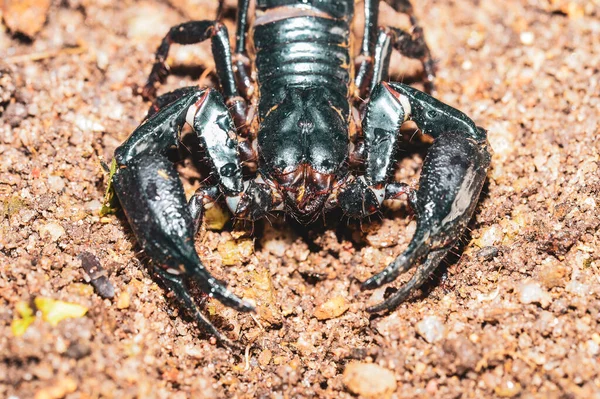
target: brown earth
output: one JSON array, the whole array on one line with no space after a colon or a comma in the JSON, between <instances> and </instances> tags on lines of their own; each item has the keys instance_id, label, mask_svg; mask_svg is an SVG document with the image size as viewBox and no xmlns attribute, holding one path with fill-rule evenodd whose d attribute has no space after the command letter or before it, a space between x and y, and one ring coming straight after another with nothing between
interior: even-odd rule
<instances>
[{"instance_id":1,"label":"brown earth","mask_svg":"<svg viewBox=\"0 0 600 399\"><path fill-rule=\"evenodd\" d=\"M155 47L170 26L191 18L211 18L217 6L204 0L154 1L55 0L46 14L24 17L23 7L3 10L5 25L0 32L0 398L19 398L350 397L360 393L377 397L504 397L543 398L600 397L600 234L598 229L600 85L600 3L596 1L419 1L415 6L438 64L437 97L469 113L477 123L489 129L489 139L495 153L487 184L467 237L426 288L390 314L373 317L363 310L385 292L360 292L358 283L383 268L406 247L415 226L403 204L377 222L302 229L279 220L255 225L255 252L246 240L233 245L230 225L221 232L207 231L198 238L197 248L211 271L241 296L255 299L261 307L257 316L238 314L211 301L205 308L230 337L246 345L244 353L231 353L204 336L150 275L123 215L98 216L106 180L99 161L109 161L114 150L142 120L148 105L133 92L149 73ZM115 288L114 299L102 299L87 281L79 255L92 252L105 270L104 289ZM87 314L53 323L41 305L47 297L85 306ZM172 64L211 68L210 47L203 45L174 50ZM414 185L423 154L407 151L400 162L397 176ZM179 67L161 91L192 84L198 69ZM189 191L199 183L195 172L184 166ZM407 71L398 65L413 65L398 57L393 60L398 81ZM97 286L102 273L88 270ZM18 335L24 320L32 323ZM397 19L388 10L387 21Z\"/></svg>"}]
</instances>

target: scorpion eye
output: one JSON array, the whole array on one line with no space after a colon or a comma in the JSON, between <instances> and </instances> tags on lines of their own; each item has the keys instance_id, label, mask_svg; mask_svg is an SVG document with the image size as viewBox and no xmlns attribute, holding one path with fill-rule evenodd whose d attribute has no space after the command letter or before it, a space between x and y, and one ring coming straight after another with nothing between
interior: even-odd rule
<instances>
[{"instance_id":1,"label":"scorpion eye","mask_svg":"<svg viewBox=\"0 0 600 399\"><path fill-rule=\"evenodd\" d=\"M321 167L328 170L334 167L334 166L333 162L327 159L326 159L321 162Z\"/></svg>"},{"instance_id":2,"label":"scorpion eye","mask_svg":"<svg viewBox=\"0 0 600 399\"><path fill-rule=\"evenodd\" d=\"M283 170L286 168L286 163L284 159L278 159L280 160L276 160L274 165L276 169Z\"/></svg>"}]
</instances>

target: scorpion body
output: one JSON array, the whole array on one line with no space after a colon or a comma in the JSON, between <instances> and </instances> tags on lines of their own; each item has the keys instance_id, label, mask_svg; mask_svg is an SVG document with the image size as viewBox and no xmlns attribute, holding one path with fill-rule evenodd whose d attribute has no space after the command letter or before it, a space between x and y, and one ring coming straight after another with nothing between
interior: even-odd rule
<instances>
[{"instance_id":1,"label":"scorpion body","mask_svg":"<svg viewBox=\"0 0 600 399\"><path fill-rule=\"evenodd\" d=\"M390 53L394 49L423 62L426 85L430 85L434 74L431 56L407 0L395 0L393 7L410 15L414 28L411 34L396 28L378 26L378 0L365 0L365 27L359 55L353 66L350 26L354 16L354 0L258 0L254 24L248 27L249 0L239 0L235 49L232 55L226 27L218 21L192 21L172 28L157 50L155 63L142 95L152 99L158 85L169 73L165 62L171 43L190 44L211 39L221 91L188 86L160 96L153 103L143 124L114 153L119 167L112 179L116 192L139 243L152 260L156 273L193 314L196 321L225 344L232 343L200 312L189 292L188 283L193 280L203 292L240 311L252 311L254 307L231 293L205 269L194 248L193 239L200 226L205 209L222 199L237 218L254 221L280 210L307 224L337 206L349 217L362 218L379 211L385 199L396 199L405 194L417 217L417 229L406 251L380 273L363 283L363 289L373 289L394 280L401 273L421 264L412 279L382 303L368 309L372 312L392 309L425 281L463 232L473 213L490 161L485 130L476 126L465 114L409 86L387 81ZM186 204L182 184L165 151L178 144L181 130L186 122L194 129L212 167L212 184L203 184ZM424 161L418 189L390 181L402 123L410 119L435 140ZM254 178L244 179L241 167L252 163L258 165ZM248 37L254 46L249 52Z\"/></svg>"}]
</instances>

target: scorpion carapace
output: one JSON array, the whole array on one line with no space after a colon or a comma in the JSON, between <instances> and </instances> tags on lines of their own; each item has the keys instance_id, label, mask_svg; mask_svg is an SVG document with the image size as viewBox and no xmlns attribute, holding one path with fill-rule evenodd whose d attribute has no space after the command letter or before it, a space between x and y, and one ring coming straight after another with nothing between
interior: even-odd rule
<instances>
[{"instance_id":1,"label":"scorpion carapace","mask_svg":"<svg viewBox=\"0 0 600 399\"><path fill-rule=\"evenodd\" d=\"M262 134L257 138L261 156L260 174L272 178L274 189L283 192L285 206L298 220L309 222L318 216L330 194L334 183L345 175L344 165L348 150L348 130L347 117L332 105L328 90L323 90L291 89L278 106L266 114L261 125Z\"/></svg>"},{"instance_id":2,"label":"scorpion carapace","mask_svg":"<svg viewBox=\"0 0 600 399\"><path fill-rule=\"evenodd\" d=\"M463 233L473 213L491 161L485 132L463 113L412 87L388 81L389 58L393 49L422 61L426 87L432 86L433 62L408 0L391 0L396 10L407 13L413 25L411 32L377 25L379 0L365 0L365 27L359 55L353 62L350 52L350 25L354 15L354 0L259 0L253 26L248 27L249 0L239 0L235 50L232 54L226 27L218 21L191 21L172 28L161 43L143 95L150 99L169 72L166 60L171 43L191 44L210 39L221 90L185 87L155 98L146 119L114 153L119 167L113 178L115 190L139 243L150 258L158 275L192 313L197 322L224 343L232 345L199 310L187 287L192 280L203 292L240 311L253 311L253 306L231 293L205 269L194 248L194 236L200 227L205 209L222 200L237 218L254 221L280 210L305 223L338 206L347 216L360 219L380 211L384 200L406 196L417 217L417 229L407 249L385 269L362 284L363 289L372 289L392 281L412 267L418 267L410 281L379 305L367 309L371 312L393 309L426 280ZM187 203L177 172L165 153L179 143L182 126L187 123L193 128L212 168L212 184L203 184ZM435 139L425 158L417 190L390 180L403 122L413 120L422 132ZM242 164L257 164L255 176L248 179L242 175ZM247 35L252 37L253 49L249 50Z\"/></svg>"}]
</instances>

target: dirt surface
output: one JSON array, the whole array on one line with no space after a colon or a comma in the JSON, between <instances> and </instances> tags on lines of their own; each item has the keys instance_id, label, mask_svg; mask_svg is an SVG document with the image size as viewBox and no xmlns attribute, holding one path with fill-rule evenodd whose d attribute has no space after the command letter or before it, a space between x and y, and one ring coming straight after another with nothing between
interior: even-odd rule
<instances>
[{"instance_id":1,"label":"dirt surface","mask_svg":"<svg viewBox=\"0 0 600 399\"><path fill-rule=\"evenodd\" d=\"M437 97L463 110L487 130L495 155L480 205L460 248L422 291L388 315L371 316L363 310L385 292L360 292L358 283L380 270L405 248L416 225L403 203L378 221L312 227L305 230L281 220L254 226L254 253L247 240L235 243L229 224L222 232L208 231L198 236L197 249L214 275L227 281L234 292L259 304L257 316L239 314L210 301L205 308L220 327L247 348L234 354L205 337L149 273L123 214L99 216L106 180L99 161L110 161L114 150L142 120L148 105L133 91L144 82L152 63L154 49L170 26L191 18L211 18L217 4L189 0L156 2L70 0L52 3L46 16L33 16L39 25L18 33L18 15L3 15L13 28L0 27L0 395L4 398L240 398L353 397L516 397L527 398L600 397L600 244L599 221L600 5L597 1L417 1L416 10L438 64ZM171 58L177 72L160 91L192 84L205 68L211 68L209 45L175 49ZM405 151L396 176L415 185L422 158L421 152ZM179 164L188 174L186 188L191 192L201 179ZM404 76L401 57L393 60L397 80ZM48 298L80 305L74 308Z\"/></svg>"}]
</instances>

